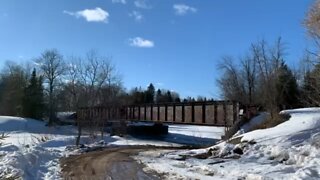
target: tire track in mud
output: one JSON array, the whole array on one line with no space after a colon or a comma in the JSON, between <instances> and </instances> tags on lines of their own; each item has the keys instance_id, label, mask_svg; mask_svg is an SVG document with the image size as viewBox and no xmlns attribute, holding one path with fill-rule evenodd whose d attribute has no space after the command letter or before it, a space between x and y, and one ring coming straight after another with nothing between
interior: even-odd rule
<instances>
[{"instance_id":1,"label":"tire track in mud","mask_svg":"<svg viewBox=\"0 0 320 180\"><path fill-rule=\"evenodd\" d=\"M126 179L137 180L141 179L150 180L157 180L162 179L162 175L155 173L147 173L143 171L144 166L133 159L131 156L138 154L140 152L153 150L176 149L183 149L185 148L162 147L140 146L130 146L126 147L107 148L103 150L99 151L91 152L79 155L76 155L61 159L62 175L63 178L69 180L103 180L107 179L118 180Z\"/></svg>"}]
</instances>

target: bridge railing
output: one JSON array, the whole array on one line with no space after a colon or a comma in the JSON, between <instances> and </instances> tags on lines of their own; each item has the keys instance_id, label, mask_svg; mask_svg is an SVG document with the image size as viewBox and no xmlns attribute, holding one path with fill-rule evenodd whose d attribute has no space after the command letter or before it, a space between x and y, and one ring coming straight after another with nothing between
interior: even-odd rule
<instances>
[{"instance_id":1,"label":"bridge railing","mask_svg":"<svg viewBox=\"0 0 320 180\"><path fill-rule=\"evenodd\" d=\"M239 116L239 103L232 101L212 101L208 102L198 102L176 103L147 104L139 105L134 105L125 107L125 115L127 120L140 120L160 122L165 122L187 124L207 125L224 126L231 126L238 120Z\"/></svg>"},{"instance_id":2,"label":"bridge railing","mask_svg":"<svg viewBox=\"0 0 320 180\"><path fill-rule=\"evenodd\" d=\"M147 104L126 106L118 107L101 107L79 108L77 114L77 120L83 124L83 125L88 124L88 125L93 122L99 122L104 124L112 120L132 120L160 122L183 124L209 125L220 126L225 126L229 127L233 125L239 118L239 103L232 101L212 101L208 102L198 102L176 103Z\"/></svg>"}]
</instances>

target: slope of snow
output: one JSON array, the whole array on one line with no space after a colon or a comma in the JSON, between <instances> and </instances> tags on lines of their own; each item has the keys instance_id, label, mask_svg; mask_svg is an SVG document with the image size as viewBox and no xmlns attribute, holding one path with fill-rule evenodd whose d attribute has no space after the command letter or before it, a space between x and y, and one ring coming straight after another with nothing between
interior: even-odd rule
<instances>
[{"instance_id":1,"label":"slope of snow","mask_svg":"<svg viewBox=\"0 0 320 180\"><path fill-rule=\"evenodd\" d=\"M65 145L74 144L75 140L74 136L76 132L75 128L71 126L55 127L46 127L45 122L36 120L14 117L0 116L0 134L6 137L0 140L0 177L21 177L24 179L57 179L59 176L59 163L58 159L64 155ZM47 146L51 143L50 147Z\"/></svg>"},{"instance_id":2,"label":"slope of snow","mask_svg":"<svg viewBox=\"0 0 320 180\"><path fill-rule=\"evenodd\" d=\"M168 135L164 137L164 141L183 144L187 145L208 146L209 146L216 143L224 134L224 127L205 126L189 125L176 125L170 124L169 127L169 133Z\"/></svg>"},{"instance_id":3,"label":"slope of snow","mask_svg":"<svg viewBox=\"0 0 320 180\"><path fill-rule=\"evenodd\" d=\"M263 123L270 115L269 113L265 112L260 112L257 116L252 118L249 122L243 125L240 129L244 132L248 132L252 130L252 128L253 128L258 125Z\"/></svg>"},{"instance_id":4,"label":"slope of snow","mask_svg":"<svg viewBox=\"0 0 320 180\"><path fill-rule=\"evenodd\" d=\"M190 136L195 137L199 137L215 139L221 139L221 135L222 137L224 134L224 127L205 126L191 125L176 125L170 124L169 127L169 133L176 134L181 134Z\"/></svg>"},{"instance_id":5,"label":"slope of snow","mask_svg":"<svg viewBox=\"0 0 320 180\"><path fill-rule=\"evenodd\" d=\"M172 145L180 144L181 145L185 145L200 146L204 147L206 146L210 146L214 144L219 140L221 139L225 132L225 128L224 127L220 127L197 125L175 124L167 124L168 126L168 134L159 136L152 136L154 137L139 135L141 136L136 136L140 139L130 138L128 139L134 139L134 141L141 141L141 139L148 139L153 141L154 144L157 140L160 142L172 143ZM155 124L152 122L131 122L130 125L139 126L152 126Z\"/></svg>"},{"instance_id":6,"label":"slope of snow","mask_svg":"<svg viewBox=\"0 0 320 180\"><path fill-rule=\"evenodd\" d=\"M307 108L305 109L299 109L283 111L280 113L287 113L291 115L290 120L280 124L278 126L271 128L262 130L258 130L247 133L243 136L242 141L249 141L254 140L262 145L263 143L270 144L277 144L279 143L287 145L285 146L295 145L299 144L310 138L315 133L319 132L320 128L320 108Z\"/></svg>"},{"instance_id":7,"label":"slope of snow","mask_svg":"<svg viewBox=\"0 0 320 180\"><path fill-rule=\"evenodd\" d=\"M234 138L234 143L238 138L240 143L234 144L223 142L207 149L202 149L187 151L145 152L134 158L138 159L147 166L146 170L155 170L161 173L165 173L168 179L182 178L183 179L320 179L320 108L306 108L304 109L298 109L283 111L280 113L288 113L292 117L287 121L272 128L261 130L257 130L240 135ZM209 154L209 158L203 159L194 158L204 154ZM242 149L243 155L235 153L237 149Z\"/></svg>"},{"instance_id":8,"label":"slope of snow","mask_svg":"<svg viewBox=\"0 0 320 180\"><path fill-rule=\"evenodd\" d=\"M77 134L77 129L73 126L65 126L49 127L45 126L45 122L36 120L14 117L0 116L0 179L5 178L20 177L27 180L40 179L61 179L60 174L59 158L75 153L82 151L74 151L75 138ZM102 143L97 143L101 138L94 139L85 134L81 137L81 143L86 144L86 147L91 148L98 146L114 146L143 145L166 146L181 146L181 144L204 143L207 141L213 144L223 133L224 129L220 127L195 126L183 125L169 125L169 135L164 138L154 139L141 139L128 136L124 137L104 135Z\"/></svg>"}]
</instances>

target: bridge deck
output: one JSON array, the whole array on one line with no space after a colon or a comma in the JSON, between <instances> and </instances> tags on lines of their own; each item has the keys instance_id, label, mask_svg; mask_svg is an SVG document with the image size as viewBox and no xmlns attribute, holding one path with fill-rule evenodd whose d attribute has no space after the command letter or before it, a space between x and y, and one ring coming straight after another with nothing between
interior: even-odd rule
<instances>
[{"instance_id":1,"label":"bridge deck","mask_svg":"<svg viewBox=\"0 0 320 180\"><path fill-rule=\"evenodd\" d=\"M147 104L127 106L123 107L102 107L80 108L77 113L78 115L78 120L85 122L95 121L97 120L105 122L112 120L118 120L122 119L136 121L148 121L161 122L183 124L209 125L216 126L232 126L234 122L238 120L239 114L239 103L231 101L214 101L210 102L204 102L182 103Z\"/></svg>"}]
</instances>

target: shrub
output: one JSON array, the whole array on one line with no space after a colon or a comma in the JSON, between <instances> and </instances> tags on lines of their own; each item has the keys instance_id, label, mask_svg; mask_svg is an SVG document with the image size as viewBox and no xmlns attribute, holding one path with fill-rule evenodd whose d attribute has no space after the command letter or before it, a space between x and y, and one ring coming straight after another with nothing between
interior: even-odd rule
<instances>
[{"instance_id":1,"label":"shrub","mask_svg":"<svg viewBox=\"0 0 320 180\"><path fill-rule=\"evenodd\" d=\"M291 116L289 114L285 113L280 114L276 113L274 113L273 116L271 116L266 120L262 123L253 127L252 126L252 131L254 130L261 129L265 129L269 128L274 127L290 119Z\"/></svg>"}]
</instances>

